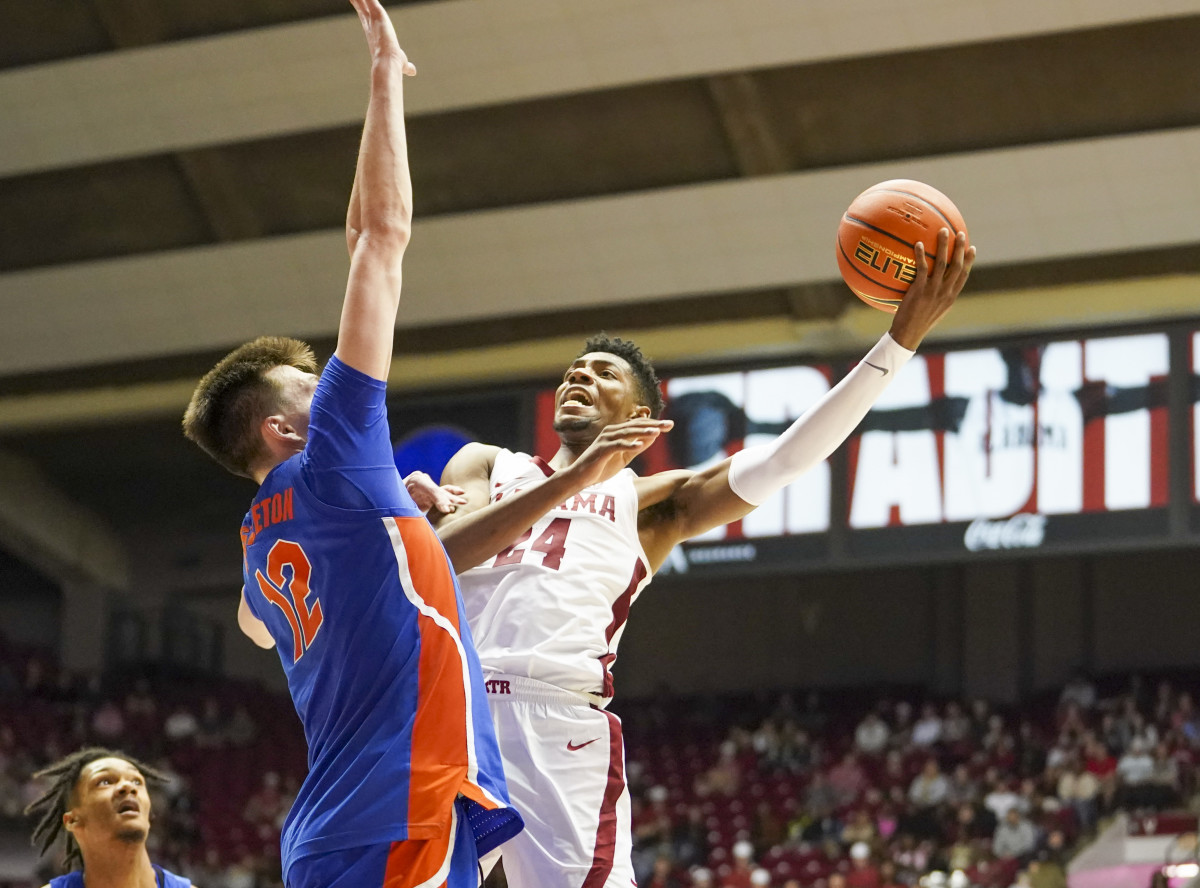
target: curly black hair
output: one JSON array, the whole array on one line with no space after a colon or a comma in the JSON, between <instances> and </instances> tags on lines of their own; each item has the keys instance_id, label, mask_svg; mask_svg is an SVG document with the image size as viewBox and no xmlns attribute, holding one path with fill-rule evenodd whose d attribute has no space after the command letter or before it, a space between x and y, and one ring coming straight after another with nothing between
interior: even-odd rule
<instances>
[{"instance_id":1,"label":"curly black hair","mask_svg":"<svg viewBox=\"0 0 1200 888\"><path fill-rule=\"evenodd\" d=\"M649 407L654 418L658 418L664 410L664 401L660 388L660 382L652 365L637 345L631 341L609 336L602 332L587 340L582 351L577 355L576 359L590 353L599 352L616 355L625 361L630 367L638 384L638 399L641 404Z\"/></svg>"},{"instance_id":2,"label":"curly black hair","mask_svg":"<svg viewBox=\"0 0 1200 888\"><path fill-rule=\"evenodd\" d=\"M142 775L148 787L164 785L168 780L166 776L123 752L97 747L88 747L70 754L34 774L34 778L49 780L49 786L43 794L27 806L24 812L26 816L40 818L33 831L32 844L44 855L61 834L66 836L66 847L63 862L65 869L71 870L82 864L81 852L77 843L63 825L63 817L71 807L73 795L83 769L91 763L104 758L116 758L132 764Z\"/></svg>"}]
</instances>

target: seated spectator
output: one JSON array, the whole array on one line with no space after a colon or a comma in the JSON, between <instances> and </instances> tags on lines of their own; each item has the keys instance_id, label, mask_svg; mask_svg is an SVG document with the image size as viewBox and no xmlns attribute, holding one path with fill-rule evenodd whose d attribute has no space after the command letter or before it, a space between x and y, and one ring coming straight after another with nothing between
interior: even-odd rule
<instances>
[{"instance_id":1,"label":"seated spectator","mask_svg":"<svg viewBox=\"0 0 1200 888\"><path fill-rule=\"evenodd\" d=\"M956 834L964 836L969 840L990 839L994 833L998 820L990 810L979 804L963 803L956 808L953 829Z\"/></svg>"},{"instance_id":2,"label":"seated spectator","mask_svg":"<svg viewBox=\"0 0 1200 888\"><path fill-rule=\"evenodd\" d=\"M209 696L204 699L195 739L197 746L201 748L218 748L225 744L225 721L216 698Z\"/></svg>"},{"instance_id":3,"label":"seated spectator","mask_svg":"<svg viewBox=\"0 0 1200 888\"><path fill-rule=\"evenodd\" d=\"M673 871L673 860L668 856L660 856L655 859L650 877L644 884L651 888L681 888L681 884L675 877Z\"/></svg>"},{"instance_id":4,"label":"seated spectator","mask_svg":"<svg viewBox=\"0 0 1200 888\"><path fill-rule=\"evenodd\" d=\"M978 784L971 775L970 768L965 764L958 764L949 778L946 801L951 804L956 805L973 803L978 800L980 792Z\"/></svg>"},{"instance_id":5,"label":"seated spectator","mask_svg":"<svg viewBox=\"0 0 1200 888\"><path fill-rule=\"evenodd\" d=\"M1064 704L1073 703L1080 707L1085 712L1095 707L1097 698L1096 686L1081 672L1076 672L1062 689L1059 699L1060 705Z\"/></svg>"},{"instance_id":6,"label":"seated spectator","mask_svg":"<svg viewBox=\"0 0 1200 888\"><path fill-rule=\"evenodd\" d=\"M1092 833L1097 823L1100 788L1100 782L1094 774L1085 769L1081 761L1076 757L1069 762L1058 782L1057 795L1061 802L1073 811L1081 829L1086 833Z\"/></svg>"},{"instance_id":7,"label":"seated spectator","mask_svg":"<svg viewBox=\"0 0 1200 888\"><path fill-rule=\"evenodd\" d=\"M786 824L776 815L773 806L768 802L762 801L756 806L751 831L751 840L758 855L764 855L772 848L783 843L786 838Z\"/></svg>"},{"instance_id":8,"label":"seated spectator","mask_svg":"<svg viewBox=\"0 0 1200 888\"><path fill-rule=\"evenodd\" d=\"M922 708L921 716L913 726L911 736L911 741L913 745L923 749L931 747L940 742L942 738L942 721L938 713L936 705L927 702Z\"/></svg>"},{"instance_id":9,"label":"seated spectator","mask_svg":"<svg viewBox=\"0 0 1200 888\"><path fill-rule=\"evenodd\" d=\"M1180 776L1178 763L1165 742L1160 742L1155 746L1150 784L1154 788L1151 803L1154 807L1161 809L1178 803L1181 789Z\"/></svg>"},{"instance_id":10,"label":"seated spectator","mask_svg":"<svg viewBox=\"0 0 1200 888\"><path fill-rule=\"evenodd\" d=\"M913 726L913 708L907 701L901 700L896 703L893 712L893 722L891 726L891 745L894 749L905 750L910 746Z\"/></svg>"},{"instance_id":11,"label":"seated spectator","mask_svg":"<svg viewBox=\"0 0 1200 888\"><path fill-rule=\"evenodd\" d=\"M1009 810L1015 808L1019 809L1022 802L1021 796L1015 792L1011 783L997 778L991 789L984 798L983 803L985 807L991 811L998 821L1004 820Z\"/></svg>"},{"instance_id":12,"label":"seated spectator","mask_svg":"<svg viewBox=\"0 0 1200 888\"><path fill-rule=\"evenodd\" d=\"M742 840L735 843L733 847L733 859L731 871L722 879L722 888L753 888L751 877L756 867L753 857L753 847L750 842Z\"/></svg>"},{"instance_id":13,"label":"seated spectator","mask_svg":"<svg viewBox=\"0 0 1200 888\"><path fill-rule=\"evenodd\" d=\"M695 803L688 806L685 817L678 819L671 833L671 845L673 858L681 867L688 868L701 863L707 859L709 851L707 835L708 829L705 823L705 816L701 807ZM781 832L785 832L782 825Z\"/></svg>"},{"instance_id":14,"label":"seated spectator","mask_svg":"<svg viewBox=\"0 0 1200 888\"><path fill-rule=\"evenodd\" d=\"M960 831L959 835L945 852L945 865L948 870L970 870L977 861L977 846L970 838L965 831Z\"/></svg>"},{"instance_id":15,"label":"seated spectator","mask_svg":"<svg viewBox=\"0 0 1200 888\"><path fill-rule=\"evenodd\" d=\"M1047 752L1045 766L1049 769L1059 770L1067 766L1070 759L1074 756L1076 749L1076 743L1072 735L1065 731L1061 731L1055 743Z\"/></svg>"},{"instance_id":16,"label":"seated spectator","mask_svg":"<svg viewBox=\"0 0 1200 888\"><path fill-rule=\"evenodd\" d=\"M1030 888L1068 888L1068 884L1065 870L1061 863L1051 860L1043 860L1039 858L1030 861L1027 868Z\"/></svg>"},{"instance_id":17,"label":"seated spectator","mask_svg":"<svg viewBox=\"0 0 1200 888\"><path fill-rule=\"evenodd\" d=\"M971 736L971 722L958 702L950 701L946 705L942 723L941 738L944 743L957 749L964 749Z\"/></svg>"},{"instance_id":18,"label":"seated spectator","mask_svg":"<svg viewBox=\"0 0 1200 888\"><path fill-rule=\"evenodd\" d=\"M884 860L879 867L879 888L905 888L902 882L900 882L896 864L889 860Z\"/></svg>"},{"instance_id":19,"label":"seated spectator","mask_svg":"<svg viewBox=\"0 0 1200 888\"><path fill-rule=\"evenodd\" d=\"M1157 684L1155 699L1152 710L1154 721L1159 724L1170 725L1170 716L1176 705L1174 689L1170 681L1164 679Z\"/></svg>"},{"instance_id":20,"label":"seated spectator","mask_svg":"<svg viewBox=\"0 0 1200 888\"><path fill-rule=\"evenodd\" d=\"M1040 774L1044 770L1046 762L1046 744L1038 730L1028 718L1022 718L1019 723L1016 741L1016 768L1018 773L1024 775Z\"/></svg>"},{"instance_id":21,"label":"seated spectator","mask_svg":"<svg viewBox=\"0 0 1200 888\"><path fill-rule=\"evenodd\" d=\"M149 683L143 678L136 681L132 690L126 695L123 708L128 729L133 737L139 739L152 738L159 728L158 706L149 688Z\"/></svg>"},{"instance_id":22,"label":"seated spectator","mask_svg":"<svg viewBox=\"0 0 1200 888\"><path fill-rule=\"evenodd\" d=\"M892 749L887 754L884 761L884 768L879 781L884 787L889 788L896 786L902 786L906 788L910 782L909 773L906 767L903 753L898 749Z\"/></svg>"},{"instance_id":23,"label":"seated spectator","mask_svg":"<svg viewBox=\"0 0 1200 888\"><path fill-rule=\"evenodd\" d=\"M238 747L247 746L254 742L258 733L257 725L244 705L239 704L234 710L227 729L227 737L231 745Z\"/></svg>"},{"instance_id":24,"label":"seated spectator","mask_svg":"<svg viewBox=\"0 0 1200 888\"><path fill-rule=\"evenodd\" d=\"M698 777L696 791L701 796L715 794L731 797L737 794L741 785L741 767L737 758L737 744L731 740L727 740L720 745L718 762Z\"/></svg>"},{"instance_id":25,"label":"seated spectator","mask_svg":"<svg viewBox=\"0 0 1200 888\"><path fill-rule=\"evenodd\" d=\"M827 780L835 795L835 807L839 807L856 802L869 783L867 776L854 753L849 751L838 764L829 769Z\"/></svg>"},{"instance_id":26,"label":"seated spectator","mask_svg":"<svg viewBox=\"0 0 1200 888\"><path fill-rule=\"evenodd\" d=\"M188 741L194 738L199 728L198 720L184 704L178 704L164 722L163 731L168 740L176 744Z\"/></svg>"},{"instance_id":27,"label":"seated spectator","mask_svg":"<svg viewBox=\"0 0 1200 888\"><path fill-rule=\"evenodd\" d=\"M261 785L249 798L243 812L243 819L252 824L269 824L273 826L279 816L284 804L283 795L280 789L280 777L278 773L273 771L263 773Z\"/></svg>"},{"instance_id":28,"label":"seated spectator","mask_svg":"<svg viewBox=\"0 0 1200 888\"><path fill-rule=\"evenodd\" d=\"M1005 860L1017 860L1025 863L1037 848L1038 840L1037 830L1018 808L1011 807L997 827L993 837L992 850L996 857Z\"/></svg>"},{"instance_id":29,"label":"seated spectator","mask_svg":"<svg viewBox=\"0 0 1200 888\"><path fill-rule=\"evenodd\" d=\"M910 785L908 795L909 800L916 808L930 808L941 804L947 799L950 788L949 782L941 771L935 758L929 758L920 772Z\"/></svg>"},{"instance_id":30,"label":"seated spectator","mask_svg":"<svg viewBox=\"0 0 1200 888\"><path fill-rule=\"evenodd\" d=\"M1096 777L1100 785L1100 795L1102 807L1107 809L1111 802L1116 785L1116 768L1117 760L1109 752L1106 746L1097 739L1093 738L1085 742L1085 768Z\"/></svg>"},{"instance_id":31,"label":"seated spectator","mask_svg":"<svg viewBox=\"0 0 1200 888\"><path fill-rule=\"evenodd\" d=\"M880 882L880 875L879 870L872 861L870 848L867 842L861 840L850 847L851 870L846 874L846 888L879 888Z\"/></svg>"},{"instance_id":32,"label":"seated spectator","mask_svg":"<svg viewBox=\"0 0 1200 888\"><path fill-rule=\"evenodd\" d=\"M1142 739L1134 739L1125 753L1118 761L1116 768L1117 783L1116 800L1119 805L1144 806L1150 804L1148 797L1150 794L1144 791L1151 781L1154 771L1154 759L1147 751Z\"/></svg>"},{"instance_id":33,"label":"seated spectator","mask_svg":"<svg viewBox=\"0 0 1200 888\"><path fill-rule=\"evenodd\" d=\"M990 704L985 699L977 698L971 701L969 712L969 717L971 725L971 735L975 745L981 745L987 732L992 713Z\"/></svg>"},{"instance_id":34,"label":"seated spectator","mask_svg":"<svg viewBox=\"0 0 1200 888\"><path fill-rule=\"evenodd\" d=\"M1060 734L1065 735L1073 740L1078 739L1087 732L1086 714L1078 704L1072 702L1061 706L1059 710L1057 729Z\"/></svg>"},{"instance_id":35,"label":"seated spectator","mask_svg":"<svg viewBox=\"0 0 1200 888\"><path fill-rule=\"evenodd\" d=\"M902 873L914 877L925 872L930 862L931 854L931 846L925 842L918 842L917 838L911 833L902 833L897 841L890 846L891 859ZM907 877L902 881L910 881Z\"/></svg>"},{"instance_id":36,"label":"seated spectator","mask_svg":"<svg viewBox=\"0 0 1200 888\"><path fill-rule=\"evenodd\" d=\"M878 713L873 710L868 712L855 729L855 748L860 752L869 756L881 756L886 749L891 735L890 729Z\"/></svg>"},{"instance_id":37,"label":"seated spectator","mask_svg":"<svg viewBox=\"0 0 1200 888\"><path fill-rule=\"evenodd\" d=\"M1181 692L1177 698L1175 708L1170 717L1170 724L1172 728L1178 731L1193 748L1200 747L1200 716L1194 704L1192 695L1187 692Z\"/></svg>"},{"instance_id":38,"label":"seated spectator","mask_svg":"<svg viewBox=\"0 0 1200 888\"><path fill-rule=\"evenodd\" d=\"M857 842L869 845L879 836L876 826L867 810L859 808L853 811L842 828L840 837L843 845L853 847Z\"/></svg>"},{"instance_id":39,"label":"seated spectator","mask_svg":"<svg viewBox=\"0 0 1200 888\"><path fill-rule=\"evenodd\" d=\"M817 771L813 775L804 795L804 809L811 814L815 814L821 811L830 811L838 806L838 798L836 792L827 779L823 772Z\"/></svg>"},{"instance_id":40,"label":"seated spectator","mask_svg":"<svg viewBox=\"0 0 1200 888\"><path fill-rule=\"evenodd\" d=\"M780 738L781 743L779 757L781 766L792 773L805 773L819 762L820 754L819 748L813 743L808 733L797 725L794 721L788 720L783 725Z\"/></svg>"},{"instance_id":41,"label":"seated spectator","mask_svg":"<svg viewBox=\"0 0 1200 888\"><path fill-rule=\"evenodd\" d=\"M108 746L119 746L125 731L125 721L121 711L112 700L106 700L96 709L91 721L91 728L93 736L102 744Z\"/></svg>"},{"instance_id":42,"label":"seated spectator","mask_svg":"<svg viewBox=\"0 0 1200 888\"><path fill-rule=\"evenodd\" d=\"M767 718L752 735L751 745L759 760L760 767L764 770L773 770L778 767L782 743L780 730L773 719Z\"/></svg>"}]
</instances>

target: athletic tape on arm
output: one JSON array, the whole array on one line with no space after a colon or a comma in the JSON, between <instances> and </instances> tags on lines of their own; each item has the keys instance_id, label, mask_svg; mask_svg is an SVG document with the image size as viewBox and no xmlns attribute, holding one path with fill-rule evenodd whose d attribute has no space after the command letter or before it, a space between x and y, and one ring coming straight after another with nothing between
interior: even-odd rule
<instances>
[{"instance_id":1,"label":"athletic tape on arm","mask_svg":"<svg viewBox=\"0 0 1200 888\"><path fill-rule=\"evenodd\" d=\"M839 383L772 442L740 451L732 457L728 475L730 487L745 502L756 506L827 458L855 429L896 374L915 353L901 346L886 334Z\"/></svg>"}]
</instances>

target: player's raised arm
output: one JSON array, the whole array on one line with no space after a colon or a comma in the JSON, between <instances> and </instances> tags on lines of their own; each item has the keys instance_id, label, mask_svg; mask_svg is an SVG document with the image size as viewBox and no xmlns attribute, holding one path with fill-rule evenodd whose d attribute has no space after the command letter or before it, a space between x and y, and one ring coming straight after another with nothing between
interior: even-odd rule
<instances>
[{"instance_id":1,"label":"player's raised arm","mask_svg":"<svg viewBox=\"0 0 1200 888\"><path fill-rule=\"evenodd\" d=\"M371 58L371 89L347 219L347 243L351 253L351 265L335 353L342 362L373 377L386 380L392 357L393 336L401 288L401 263L411 232L412 194L407 155L403 107L403 77L417 73L400 46L388 14L378 0L351 0L364 27Z\"/></svg>"},{"instance_id":2,"label":"player's raised arm","mask_svg":"<svg viewBox=\"0 0 1200 888\"><path fill-rule=\"evenodd\" d=\"M743 450L709 469L691 476L669 499L672 507L664 513L670 517L646 534L656 552L646 551L652 562L661 560L674 544L742 517L826 458L855 430L877 399L925 337L952 306L965 284L975 257L975 248L966 246L964 235L959 234L951 247L950 232L942 228L932 269L920 244L916 251L917 276L896 313L890 330L832 390L771 443Z\"/></svg>"}]
</instances>

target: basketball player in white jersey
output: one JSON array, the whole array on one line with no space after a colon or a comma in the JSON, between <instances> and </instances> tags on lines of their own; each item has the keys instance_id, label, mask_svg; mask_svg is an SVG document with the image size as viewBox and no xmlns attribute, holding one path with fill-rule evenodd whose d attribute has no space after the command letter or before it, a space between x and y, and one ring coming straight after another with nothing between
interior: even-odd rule
<instances>
[{"instance_id":1,"label":"basketball player in white jersey","mask_svg":"<svg viewBox=\"0 0 1200 888\"><path fill-rule=\"evenodd\" d=\"M525 818L526 830L501 848L510 888L629 888L636 883L632 869L630 812L619 719L604 710L613 693L611 668L631 604L677 543L742 517L826 457L844 441L963 289L976 252L942 229L933 266L918 244L917 276L885 336L842 381L771 444L747 449L703 471L677 470L640 478L625 466L671 425L656 418L664 405L653 369L633 343L604 338L592 341L567 370L555 396L555 424L562 446L549 462L483 444L468 444L447 465L441 483L461 487L467 502L450 514L434 512L432 519L459 575L466 615L478 649L512 799Z\"/></svg>"}]
</instances>

